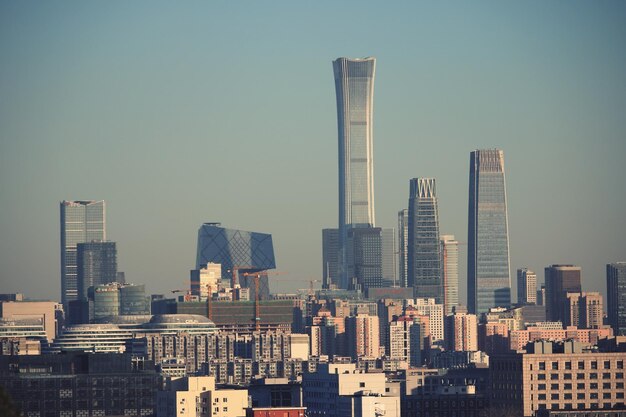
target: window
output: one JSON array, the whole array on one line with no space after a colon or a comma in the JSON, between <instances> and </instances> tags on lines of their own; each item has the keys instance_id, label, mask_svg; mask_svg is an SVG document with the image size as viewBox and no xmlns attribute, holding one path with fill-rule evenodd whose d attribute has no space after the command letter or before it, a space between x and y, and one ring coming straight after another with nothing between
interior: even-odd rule
<instances>
[{"instance_id":1,"label":"window","mask_svg":"<svg viewBox=\"0 0 626 417\"><path fill-rule=\"evenodd\" d=\"M551 400L559 400L559 395L558 393L555 393L551 394Z\"/></svg>"},{"instance_id":2,"label":"window","mask_svg":"<svg viewBox=\"0 0 626 417\"><path fill-rule=\"evenodd\" d=\"M539 370L545 370L545 362L539 362Z\"/></svg>"},{"instance_id":3,"label":"window","mask_svg":"<svg viewBox=\"0 0 626 417\"><path fill-rule=\"evenodd\" d=\"M572 398L572 394L570 393L565 393L564 395L564 399L567 400L571 400Z\"/></svg>"},{"instance_id":4,"label":"window","mask_svg":"<svg viewBox=\"0 0 626 417\"><path fill-rule=\"evenodd\" d=\"M603 362L603 368L606 369L611 369L610 362L610 360L609 362L608 360Z\"/></svg>"},{"instance_id":5,"label":"window","mask_svg":"<svg viewBox=\"0 0 626 417\"><path fill-rule=\"evenodd\" d=\"M572 389L572 385L571 383L568 383L564 384L564 389L566 390L570 390Z\"/></svg>"},{"instance_id":6,"label":"window","mask_svg":"<svg viewBox=\"0 0 626 417\"><path fill-rule=\"evenodd\" d=\"M545 390L546 388L546 384L538 384L538 390Z\"/></svg>"},{"instance_id":7,"label":"window","mask_svg":"<svg viewBox=\"0 0 626 417\"><path fill-rule=\"evenodd\" d=\"M609 379L611 378L611 374L610 373L606 373L606 372L602 374L602 378L605 379Z\"/></svg>"},{"instance_id":8,"label":"window","mask_svg":"<svg viewBox=\"0 0 626 417\"><path fill-rule=\"evenodd\" d=\"M585 399L585 393L577 393L577 399Z\"/></svg>"},{"instance_id":9,"label":"window","mask_svg":"<svg viewBox=\"0 0 626 417\"><path fill-rule=\"evenodd\" d=\"M559 375L555 373L552 373L551 376L551 378L549 379L553 380L557 380L559 379Z\"/></svg>"},{"instance_id":10,"label":"window","mask_svg":"<svg viewBox=\"0 0 626 417\"><path fill-rule=\"evenodd\" d=\"M585 404L583 403L578 403L577 406L578 410L579 408L580 410L585 409Z\"/></svg>"},{"instance_id":11,"label":"window","mask_svg":"<svg viewBox=\"0 0 626 417\"><path fill-rule=\"evenodd\" d=\"M564 379L567 380L571 380L572 378L572 374L570 373L565 373L564 375Z\"/></svg>"},{"instance_id":12,"label":"window","mask_svg":"<svg viewBox=\"0 0 626 417\"><path fill-rule=\"evenodd\" d=\"M611 384L609 383L605 383L607 382L603 383L603 389L609 389L611 388Z\"/></svg>"},{"instance_id":13,"label":"window","mask_svg":"<svg viewBox=\"0 0 626 417\"><path fill-rule=\"evenodd\" d=\"M598 374L596 373L590 373L589 376L590 379L598 379Z\"/></svg>"},{"instance_id":14,"label":"window","mask_svg":"<svg viewBox=\"0 0 626 417\"><path fill-rule=\"evenodd\" d=\"M616 373L615 376L615 378L619 380L623 380L624 378L624 374L622 373Z\"/></svg>"},{"instance_id":15,"label":"window","mask_svg":"<svg viewBox=\"0 0 626 417\"><path fill-rule=\"evenodd\" d=\"M585 369L585 366L584 361L578 361L578 369L581 370Z\"/></svg>"},{"instance_id":16,"label":"window","mask_svg":"<svg viewBox=\"0 0 626 417\"><path fill-rule=\"evenodd\" d=\"M618 360L616 364L616 368L619 369L623 369L623 360Z\"/></svg>"},{"instance_id":17,"label":"window","mask_svg":"<svg viewBox=\"0 0 626 417\"><path fill-rule=\"evenodd\" d=\"M544 374L539 374L538 376L538 380L544 380L546 379L546 375Z\"/></svg>"},{"instance_id":18,"label":"window","mask_svg":"<svg viewBox=\"0 0 626 417\"><path fill-rule=\"evenodd\" d=\"M596 383L591 383L590 385L590 389L598 389L598 384Z\"/></svg>"},{"instance_id":19,"label":"window","mask_svg":"<svg viewBox=\"0 0 626 417\"><path fill-rule=\"evenodd\" d=\"M554 361L553 363L552 361L551 368L553 370L557 370L559 369L558 362Z\"/></svg>"},{"instance_id":20,"label":"window","mask_svg":"<svg viewBox=\"0 0 626 417\"><path fill-rule=\"evenodd\" d=\"M591 364L591 369L598 369L598 366L597 361L592 361Z\"/></svg>"},{"instance_id":21,"label":"window","mask_svg":"<svg viewBox=\"0 0 626 417\"><path fill-rule=\"evenodd\" d=\"M604 392L603 395L603 399L611 399L611 393L609 392Z\"/></svg>"},{"instance_id":22,"label":"window","mask_svg":"<svg viewBox=\"0 0 626 417\"><path fill-rule=\"evenodd\" d=\"M583 383L577 383L577 389L585 389L585 384Z\"/></svg>"},{"instance_id":23,"label":"window","mask_svg":"<svg viewBox=\"0 0 626 417\"><path fill-rule=\"evenodd\" d=\"M538 394L538 400L546 400L546 394Z\"/></svg>"},{"instance_id":24,"label":"window","mask_svg":"<svg viewBox=\"0 0 626 417\"><path fill-rule=\"evenodd\" d=\"M361 387L365 387L365 382L360 382L359 385Z\"/></svg>"},{"instance_id":25,"label":"window","mask_svg":"<svg viewBox=\"0 0 626 417\"><path fill-rule=\"evenodd\" d=\"M590 394L590 399L598 399L598 393L593 392L591 393Z\"/></svg>"},{"instance_id":26,"label":"window","mask_svg":"<svg viewBox=\"0 0 626 417\"><path fill-rule=\"evenodd\" d=\"M553 390L557 390L559 389L559 385L557 384L551 384L551 388L549 389Z\"/></svg>"},{"instance_id":27,"label":"window","mask_svg":"<svg viewBox=\"0 0 626 417\"><path fill-rule=\"evenodd\" d=\"M619 389L623 389L624 387L624 383L622 382L617 382L616 384L616 388Z\"/></svg>"},{"instance_id":28,"label":"window","mask_svg":"<svg viewBox=\"0 0 626 417\"><path fill-rule=\"evenodd\" d=\"M567 361L566 363L565 361L565 368L566 370L570 370L572 369L572 365L571 361Z\"/></svg>"},{"instance_id":29,"label":"window","mask_svg":"<svg viewBox=\"0 0 626 417\"><path fill-rule=\"evenodd\" d=\"M585 379L585 377L584 373L577 373L577 379Z\"/></svg>"},{"instance_id":30,"label":"window","mask_svg":"<svg viewBox=\"0 0 626 417\"><path fill-rule=\"evenodd\" d=\"M624 392L617 392L616 394L616 398L621 399L625 398L624 397Z\"/></svg>"}]
</instances>

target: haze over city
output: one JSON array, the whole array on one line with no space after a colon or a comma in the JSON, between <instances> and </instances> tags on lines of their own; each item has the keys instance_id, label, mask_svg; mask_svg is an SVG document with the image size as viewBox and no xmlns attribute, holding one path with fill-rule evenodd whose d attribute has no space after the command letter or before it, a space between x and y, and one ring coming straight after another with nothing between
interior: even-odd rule
<instances>
[{"instance_id":1,"label":"haze over city","mask_svg":"<svg viewBox=\"0 0 626 417\"><path fill-rule=\"evenodd\" d=\"M59 299L59 201L95 199L107 201L107 238L117 242L119 267L129 282L146 283L148 293L165 293L185 285L195 264L197 230L203 222L220 222L226 227L272 233L278 270L288 272L272 284L272 291L294 291L321 277L321 228L337 227L337 115L331 61L340 56L377 57L374 93L374 189L377 226L396 227L397 211L407 207L410 177L436 177L441 231L467 241L469 151L479 148L504 149L508 200L511 270L526 266L537 271L541 282L545 265L569 262L583 267L583 289L605 292L604 264L625 259L625 167L626 50L625 3L539 2L504 4L496 2L429 4L407 2L389 6L374 3L357 8L354 3L182 3L48 3L2 2L0 6L0 276L3 292L21 292L30 297ZM465 252L462 248L460 269L461 301L465 301Z\"/></svg>"}]
</instances>

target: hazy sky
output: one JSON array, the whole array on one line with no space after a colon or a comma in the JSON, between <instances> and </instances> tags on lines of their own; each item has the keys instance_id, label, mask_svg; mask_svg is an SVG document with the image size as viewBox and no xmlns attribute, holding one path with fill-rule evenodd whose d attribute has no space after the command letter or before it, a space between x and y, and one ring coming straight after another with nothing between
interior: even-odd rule
<instances>
[{"instance_id":1,"label":"hazy sky","mask_svg":"<svg viewBox=\"0 0 626 417\"><path fill-rule=\"evenodd\" d=\"M526 266L537 271L541 282L546 264L571 263L583 266L583 289L605 291L605 263L626 260L626 1L424 2L307 2L155 1L59 2L1 1L0 14L0 292L22 292L33 298L60 298L59 202L64 199L106 199L108 238L118 243L118 264L130 282L145 283L151 294L186 287L195 261L197 231L202 222L218 221L227 227L273 233L278 270L289 272L276 278L273 290L289 291L307 287L307 280L321 277L321 228L337 226L337 129L332 60L340 56L377 58L374 107L374 159L376 218L378 226L395 227L397 211L407 206L410 177L436 177L442 232L467 241L467 218L469 151L493 146L504 150L508 193L512 279L517 268ZM465 246L463 250L460 280L465 301Z\"/></svg>"}]
</instances>

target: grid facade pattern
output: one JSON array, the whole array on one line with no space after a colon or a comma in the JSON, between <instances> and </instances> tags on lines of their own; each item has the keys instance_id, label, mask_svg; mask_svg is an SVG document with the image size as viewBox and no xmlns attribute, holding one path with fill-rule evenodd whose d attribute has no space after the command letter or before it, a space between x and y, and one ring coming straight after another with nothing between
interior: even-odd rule
<instances>
[{"instance_id":1,"label":"grid facade pattern","mask_svg":"<svg viewBox=\"0 0 626 417\"><path fill-rule=\"evenodd\" d=\"M235 266L240 272L256 272L276 268L275 262L272 236L268 234L224 228L212 223L205 223L200 228L198 233L197 256L196 268L200 269L210 262L222 264L222 279L233 279L232 270Z\"/></svg>"},{"instance_id":2,"label":"grid facade pattern","mask_svg":"<svg viewBox=\"0 0 626 417\"><path fill-rule=\"evenodd\" d=\"M438 207L436 195L436 184L434 178L415 178L410 181L410 191L408 221L408 285L414 288L415 297L435 298L437 304L443 304L443 286L441 270L441 260L438 213Z\"/></svg>"},{"instance_id":3,"label":"grid facade pattern","mask_svg":"<svg viewBox=\"0 0 626 417\"><path fill-rule=\"evenodd\" d=\"M369 227L375 224L373 173L373 94L375 70L375 57L361 59L339 58L333 62L336 93L338 128L339 173L339 223L340 272L342 288L347 288L348 280L346 259L347 229L351 227Z\"/></svg>"},{"instance_id":4,"label":"grid facade pattern","mask_svg":"<svg viewBox=\"0 0 626 417\"><path fill-rule=\"evenodd\" d=\"M545 268L545 279L546 299L544 304L546 305L546 321L560 321L566 324L569 320L567 297L567 293L581 293L581 267L570 265L552 265Z\"/></svg>"},{"instance_id":5,"label":"grid facade pattern","mask_svg":"<svg viewBox=\"0 0 626 417\"><path fill-rule=\"evenodd\" d=\"M503 150L492 149L471 151L470 162L468 229L468 310L472 313L478 314L487 312L492 307L510 307L511 300L510 294L511 290L507 209Z\"/></svg>"},{"instance_id":6,"label":"grid facade pattern","mask_svg":"<svg viewBox=\"0 0 626 417\"><path fill-rule=\"evenodd\" d=\"M526 268L522 268L517 270L517 290L518 304L521 305L536 304L537 299L537 295L536 274L532 271Z\"/></svg>"},{"instance_id":7,"label":"grid facade pattern","mask_svg":"<svg viewBox=\"0 0 626 417\"><path fill-rule=\"evenodd\" d=\"M459 285L458 274L458 267L459 255L458 242L453 235L440 235L441 249L441 253L442 259L441 263L444 292L444 315L452 314L453 307L459 306L459 298L458 289Z\"/></svg>"},{"instance_id":8,"label":"grid facade pattern","mask_svg":"<svg viewBox=\"0 0 626 417\"><path fill-rule=\"evenodd\" d=\"M348 232L347 258L348 262L348 273L353 281L351 285L359 284L361 290L365 292L368 288L377 287L384 287L391 283L383 278L383 256L382 228L362 228L360 229L350 229Z\"/></svg>"},{"instance_id":9,"label":"grid facade pattern","mask_svg":"<svg viewBox=\"0 0 626 417\"><path fill-rule=\"evenodd\" d=\"M86 300L88 296L88 287L115 282L117 278L117 252L115 242L90 242L88 243L77 243L77 286L79 299Z\"/></svg>"},{"instance_id":10,"label":"grid facade pattern","mask_svg":"<svg viewBox=\"0 0 626 417\"><path fill-rule=\"evenodd\" d=\"M613 330L615 335L622 336L626 336L626 262L607 264L607 297L608 321Z\"/></svg>"},{"instance_id":11,"label":"grid facade pattern","mask_svg":"<svg viewBox=\"0 0 626 417\"><path fill-rule=\"evenodd\" d=\"M328 289L333 284L335 284L338 277L338 229L334 228L322 229L322 249L323 271L323 288Z\"/></svg>"},{"instance_id":12,"label":"grid facade pattern","mask_svg":"<svg viewBox=\"0 0 626 417\"><path fill-rule=\"evenodd\" d=\"M65 310L69 312L69 302L78 299L77 243L106 240L105 207L105 201L61 201L60 206L61 261L61 297Z\"/></svg>"},{"instance_id":13,"label":"grid facade pattern","mask_svg":"<svg viewBox=\"0 0 626 417\"><path fill-rule=\"evenodd\" d=\"M408 269L408 209L404 209L398 212L398 273L399 283L401 287L407 287Z\"/></svg>"}]
</instances>

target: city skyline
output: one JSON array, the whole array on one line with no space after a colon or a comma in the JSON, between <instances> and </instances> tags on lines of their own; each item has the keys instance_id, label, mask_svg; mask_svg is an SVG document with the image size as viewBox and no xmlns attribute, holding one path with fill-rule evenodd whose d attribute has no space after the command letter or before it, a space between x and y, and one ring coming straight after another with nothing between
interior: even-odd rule
<instances>
[{"instance_id":1,"label":"city skyline","mask_svg":"<svg viewBox=\"0 0 626 417\"><path fill-rule=\"evenodd\" d=\"M426 13L402 13L397 9L360 11L366 22L398 18L398 24L371 32L348 23L355 33L344 41L330 42L337 29L322 35L315 18L333 27L340 19L313 9L301 32L278 12L268 21L275 26L253 41L236 31L249 23L254 31L266 26L235 6L204 6L207 13L192 14L188 9L152 10L154 19L143 18L140 5L124 9L102 5L91 8L45 5L36 12L27 5L2 5L3 34L0 44L6 63L0 70L0 82L7 99L1 110L0 176L2 195L0 275L5 292L19 291L35 298L58 298L58 201L65 199L97 198L108 202L107 236L118 243L119 265L131 283L146 283L148 292L168 292L172 280L183 281L194 264L197 226L215 219L235 228L273 234L277 267L290 273L294 283L285 290L304 288L309 277L322 277L319 229L336 226L336 116L328 62L338 56L377 56L378 62L376 88L376 206L378 227L395 227L398 212L406 203L405 180L422 175L437 177L441 231L466 242L467 154L474 148L497 147L507 153L507 189L509 193L511 270L524 266L537 271L553 263L581 265L584 289L605 291L605 264L622 261L626 223L619 209L626 203L623 188L624 122L620 116L626 98L622 78L626 60L619 41L624 38L624 4L597 8L579 3L570 7L534 4L469 10L447 6L407 6ZM232 29L205 15L221 16L226 24L243 12L243 19ZM217 35L235 36L223 46L204 41ZM32 255L50 272L32 274ZM282 53L294 56L293 66L277 62ZM168 24L180 31L153 39ZM282 11L288 16L299 15L294 5ZM461 287L466 282L464 265L459 265ZM260 75L245 64L254 58ZM171 58L161 55L161 46L174 52ZM533 35L524 30L531 25L538 30ZM279 11L270 5L263 15ZM488 32L498 26L498 39Z\"/></svg>"}]
</instances>

